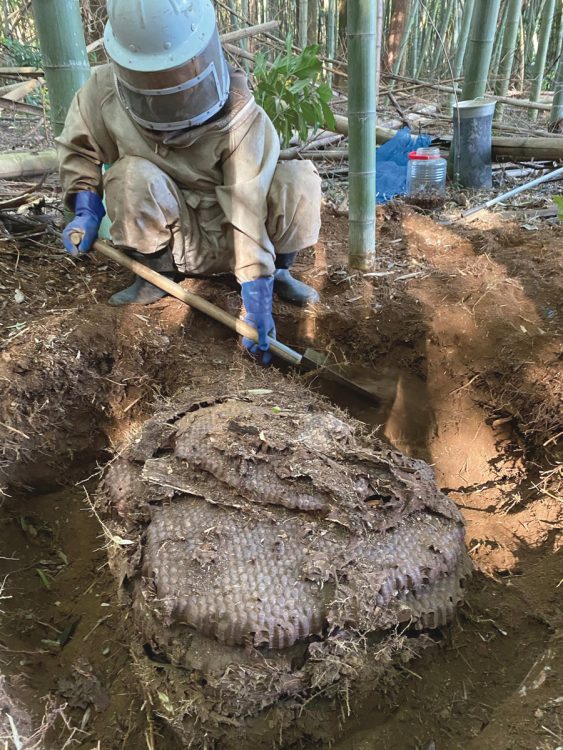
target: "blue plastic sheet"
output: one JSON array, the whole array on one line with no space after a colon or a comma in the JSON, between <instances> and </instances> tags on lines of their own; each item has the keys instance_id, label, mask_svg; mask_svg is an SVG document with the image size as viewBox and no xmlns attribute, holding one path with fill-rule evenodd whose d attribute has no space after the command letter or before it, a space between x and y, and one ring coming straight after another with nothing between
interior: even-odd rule
<instances>
[{"instance_id":1,"label":"blue plastic sheet","mask_svg":"<svg viewBox=\"0 0 563 750\"><path fill-rule=\"evenodd\" d=\"M432 136L424 135L413 136L409 128L405 127L397 132L395 136L377 149L376 170L376 200L377 204L387 202L397 195L403 195L406 191L408 156L409 152L420 148L429 146L432 140Z\"/></svg>"}]
</instances>

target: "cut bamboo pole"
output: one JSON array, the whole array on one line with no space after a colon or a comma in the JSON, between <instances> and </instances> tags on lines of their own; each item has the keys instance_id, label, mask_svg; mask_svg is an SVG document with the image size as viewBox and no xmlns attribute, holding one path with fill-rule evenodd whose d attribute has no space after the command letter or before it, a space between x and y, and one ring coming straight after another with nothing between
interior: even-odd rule
<instances>
[{"instance_id":1,"label":"cut bamboo pole","mask_svg":"<svg viewBox=\"0 0 563 750\"><path fill-rule=\"evenodd\" d=\"M352 268L367 270L374 265L376 246L375 212L376 202L375 169L376 147L375 137L376 119L376 62L375 58L376 42L376 3L371 0L357 0L348 3L348 20L347 27L349 63L351 70L357 71L357 75L351 76L348 81L349 166L349 263Z\"/></svg>"},{"instance_id":2,"label":"cut bamboo pole","mask_svg":"<svg viewBox=\"0 0 563 750\"><path fill-rule=\"evenodd\" d=\"M263 33L274 31L279 28L279 21L275 20L256 25L239 29L235 31L221 35L221 41L223 42L234 43L247 38Z\"/></svg>"},{"instance_id":3,"label":"cut bamboo pole","mask_svg":"<svg viewBox=\"0 0 563 750\"><path fill-rule=\"evenodd\" d=\"M349 121L348 117L334 113L335 123L335 132L345 136L349 136ZM375 130L377 143L384 143L395 135L396 131L389 128L385 128L377 126L373 129Z\"/></svg>"},{"instance_id":4,"label":"cut bamboo pole","mask_svg":"<svg viewBox=\"0 0 563 750\"><path fill-rule=\"evenodd\" d=\"M36 153L25 152L4 154L0 154L0 179L13 179L37 175L56 171L58 167L58 161L56 152L53 148Z\"/></svg>"},{"instance_id":5,"label":"cut bamboo pole","mask_svg":"<svg viewBox=\"0 0 563 750\"><path fill-rule=\"evenodd\" d=\"M465 79L462 91L462 100L469 100L482 97L485 93L489 72L496 27L500 6L500 0L475 0L475 5L473 13L468 45L465 60Z\"/></svg>"},{"instance_id":6,"label":"cut bamboo pole","mask_svg":"<svg viewBox=\"0 0 563 750\"><path fill-rule=\"evenodd\" d=\"M267 33L279 29L279 21L275 20L264 23L239 29L235 31L224 34L220 37L222 43L235 43L239 41L244 40L261 33ZM101 38L87 46L87 50L88 54L92 53L103 46L103 39Z\"/></svg>"},{"instance_id":7,"label":"cut bamboo pole","mask_svg":"<svg viewBox=\"0 0 563 750\"><path fill-rule=\"evenodd\" d=\"M0 96L5 98L7 94L17 89L21 86L21 81L19 81L14 83L0 87Z\"/></svg>"},{"instance_id":8,"label":"cut bamboo pole","mask_svg":"<svg viewBox=\"0 0 563 750\"><path fill-rule=\"evenodd\" d=\"M290 148L281 151L278 158L283 161L288 160L302 158L307 160L320 161L324 160L333 161L343 160L348 158L349 152L347 148L341 149L330 149L314 151L315 150L295 150Z\"/></svg>"},{"instance_id":9,"label":"cut bamboo pole","mask_svg":"<svg viewBox=\"0 0 563 750\"><path fill-rule=\"evenodd\" d=\"M538 48L534 64L530 99L533 101L539 101L542 87L549 44L555 7L555 0L546 0L543 10L540 28L538 44ZM538 109L530 110L529 117L533 120L537 119Z\"/></svg>"},{"instance_id":10,"label":"cut bamboo pole","mask_svg":"<svg viewBox=\"0 0 563 750\"><path fill-rule=\"evenodd\" d=\"M50 114L54 135L59 135L62 131L69 106L75 94L88 78L90 73L78 0L32 0L32 6L38 34L50 99Z\"/></svg>"},{"instance_id":11,"label":"cut bamboo pole","mask_svg":"<svg viewBox=\"0 0 563 750\"><path fill-rule=\"evenodd\" d=\"M43 116L43 110L41 107L11 100L4 97L0 97L0 110L15 113L20 112L26 114L37 116Z\"/></svg>"},{"instance_id":12,"label":"cut bamboo pole","mask_svg":"<svg viewBox=\"0 0 563 750\"><path fill-rule=\"evenodd\" d=\"M2 95L3 98L14 102L18 102L34 91L43 83L43 79L33 79L20 83L16 87L12 87L10 91Z\"/></svg>"},{"instance_id":13,"label":"cut bamboo pole","mask_svg":"<svg viewBox=\"0 0 563 750\"><path fill-rule=\"evenodd\" d=\"M11 77L18 76L27 77L25 76L38 77L43 76L44 74L43 70L32 67L0 67L0 77Z\"/></svg>"}]
</instances>

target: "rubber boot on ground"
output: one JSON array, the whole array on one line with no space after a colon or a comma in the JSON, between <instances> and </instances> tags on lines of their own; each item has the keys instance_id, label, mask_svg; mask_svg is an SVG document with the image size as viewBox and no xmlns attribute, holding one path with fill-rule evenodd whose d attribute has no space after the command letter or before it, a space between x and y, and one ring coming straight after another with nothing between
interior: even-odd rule
<instances>
[{"instance_id":1,"label":"rubber boot on ground","mask_svg":"<svg viewBox=\"0 0 563 750\"><path fill-rule=\"evenodd\" d=\"M116 306L131 304L148 305L166 296L167 293L139 276L135 276L133 284L127 288L116 293L108 300L108 304ZM175 275L175 268L170 247L153 254L145 254L129 249L126 253L133 259L168 278L173 279Z\"/></svg>"},{"instance_id":2,"label":"rubber boot on ground","mask_svg":"<svg viewBox=\"0 0 563 750\"><path fill-rule=\"evenodd\" d=\"M318 293L314 288L295 278L290 274L290 269L296 257L297 253L290 253L288 254L278 255L275 260L276 268L274 275L274 291L281 300L303 307L319 302L320 298Z\"/></svg>"}]
</instances>

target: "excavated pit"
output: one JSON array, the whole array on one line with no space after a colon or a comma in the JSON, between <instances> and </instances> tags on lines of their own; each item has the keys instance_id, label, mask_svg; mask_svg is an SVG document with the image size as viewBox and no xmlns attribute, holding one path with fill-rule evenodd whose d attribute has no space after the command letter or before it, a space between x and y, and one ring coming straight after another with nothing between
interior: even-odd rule
<instances>
[{"instance_id":1,"label":"excavated pit","mask_svg":"<svg viewBox=\"0 0 563 750\"><path fill-rule=\"evenodd\" d=\"M331 394L408 454L431 462L441 488L458 503L466 521L468 550L480 573L462 591L468 604L458 609L460 625L429 630L449 619L462 575L445 550L431 551L430 560L454 571L412 596L418 569L404 567L382 577L373 560L404 560L402 539L414 540L418 555L428 543L416 518L431 519L429 527L459 549L456 520L429 510L435 489L423 499L423 510L399 509L392 528L368 530L352 502L331 521L334 482L325 470L316 473L322 488L287 469L285 458L301 467L303 448L268 432L266 416L281 419L308 380L279 381L245 363L224 333L170 300L148 309L113 310L92 303L92 290L100 301L125 283L94 260L68 273L74 286L53 305L41 293L43 282L58 285L69 263L52 248L46 264L22 253L18 269L27 303L3 308L8 331L0 361L1 484L7 487L2 508L0 669L4 673L0 741L13 745L12 717L20 736L57 750L70 738L109 750L132 750L147 745L172 750L201 741L201 723L213 727L206 746L242 747L244 732L252 748L276 734L282 747L329 747L346 728L337 750L411 750L435 745L455 750L555 748L560 725L555 689L561 640L557 634L559 506L560 360L553 311L560 313L558 231L533 235L517 229L478 228L462 233L438 228L431 220L408 215L389 218L382 231L382 263L407 264L420 275L405 282L346 280L334 248L343 246L343 228L328 216L316 263L304 266L309 281L323 288L323 308L298 320L284 305L275 308L280 334L290 344L325 349L377 371L379 407ZM107 529L103 536L83 489L94 499L100 466L142 434L146 438L113 462L123 488L109 510L98 495L96 508ZM241 555L238 533L256 547L261 575L249 576L245 599L237 600L225 556ZM320 559L315 548L267 535L280 521L299 536L307 525L331 545L331 557ZM230 287L190 281L191 286L236 313L238 297ZM386 516L391 495L363 488L363 509ZM349 439L331 421L329 442L312 435L316 459ZM281 557L284 567L274 595L257 604L252 598L277 571L266 564ZM362 637L340 623L373 622L379 607L378 628L388 628L391 616L400 625ZM234 438L216 454L199 450L201 431L209 439ZM213 425L214 409L236 408L226 433ZM356 606L364 584L377 593L371 612ZM185 595L204 601L214 623L188 606ZM212 529L197 514L210 506L221 523ZM397 451L382 469L377 447L378 482L399 459ZM362 568L350 568L350 554L360 559L353 537L361 538ZM191 543L177 536L176 512L186 525ZM273 446L253 454L262 432ZM332 408L324 412L348 426L354 423ZM221 389L211 388L217 373L227 371ZM207 586L215 565L218 589ZM424 471L421 486L435 487ZM116 605L115 575L123 604ZM188 392L198 403L181 403ZM257 536L275 548L256 545Z\"/></svg>"}]
</instances>

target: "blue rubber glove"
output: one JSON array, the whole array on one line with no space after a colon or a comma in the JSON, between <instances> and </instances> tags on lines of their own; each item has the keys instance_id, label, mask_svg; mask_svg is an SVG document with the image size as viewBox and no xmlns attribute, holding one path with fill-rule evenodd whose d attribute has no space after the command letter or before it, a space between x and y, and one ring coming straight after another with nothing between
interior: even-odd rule
<instances>
[{"instance_id":1,"label":"blue rubber glove","mask_svg":"<svg viewBox=\"0 0 563 750\"><path fill-rule=\"evenodd\" d=\"M266 365L270 364L272 357L267 339L268 336L276 338L275 324L272 315L272 302L274 278L261 277L255 280L241 283L242 298L246 313L245 321L254 326L258 332L259 343L256 343L245 336L242 340L243 346L253 355L259 357L262 364Z\"/></svg>"},{"instance_id":2,"label":"blue rubber glove","mask_svg":"<svg viewBox=\"0 0 563 750\"><path fill-rule=\"evenodd\" d=\"M63 231L63 243L66 250L73 256L89 252L98 235L99 227L106 212L101 199L97 193L89 191L81 191L75 195L74 204L74 210L75 216ZM71 235L80 234L82 238L78 246L71 241Z\"/></svg>"}]
</instances>

